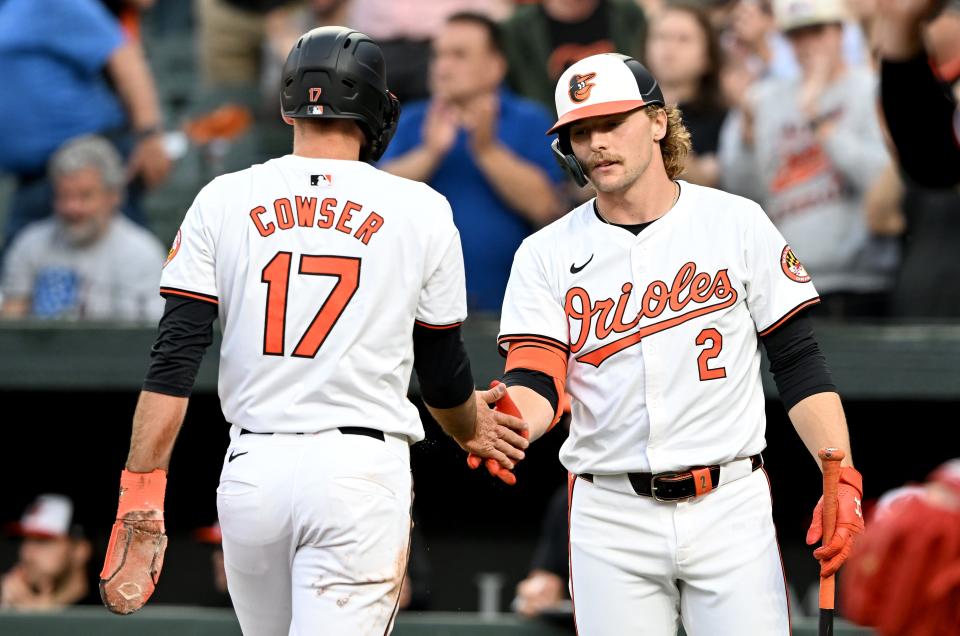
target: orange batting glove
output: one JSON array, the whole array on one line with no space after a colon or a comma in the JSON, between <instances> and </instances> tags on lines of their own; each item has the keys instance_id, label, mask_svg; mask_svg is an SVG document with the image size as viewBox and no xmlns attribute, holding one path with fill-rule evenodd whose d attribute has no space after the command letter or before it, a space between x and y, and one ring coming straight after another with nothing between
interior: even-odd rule
<instances>
[{"instance_id":1,"label":"orange batting glove","mask_svg":"<svg viewBox=\"0 0 960 636\"><path fill-rule=\"evenodd\" d=\"M467 464L472 469L477 469L483 463L485 463L488 472L508 485L514 485L518 482L513 472L505 468L501 467L497 461L493 459L488 459L484 462L476 455L469 453L467 457ZM496 403L495 410L499 411L518 418L523 417L508 393ZM490 383L491 388L500 383L495 380ZM529 431L524 431L523 436L529 438Z\"/></svg>"},{"instance_id":2,"label":"orange batting glove","mask_svg":"<svg viewBox=\"0 0 960 636\"><path fill-rule=\"evenodd\" d=\"M119 503L116 521L112 528L103 568L100 574L100 592L104 605L112 612L119 614L130 614L140 609L152 595L159 577L167 544L163 516L163 508L166 483L166 471L157 469L149 473L135 473L124 469L121 475Z\"/></svg>"},{"instance_id":3,"label":"orange batting glove","mask_svg":"<svg viewBox=\"0 0 960 636\"><path fill-rule=\"evenodd\" d=\"M840 471L837 497L838 501L836 527L832 540L827 544L816 549L812 555L821 562L820 577L827 577L836 573L849 556L858 535L864 531L864 524L861 505L863 497L862 492L862 477L858 471L851 467L843 467ZM823 498L822 495L815 508L812 521L806 536L806 544L813 545L822 539L822 524Z\"/></svg>"}]
</instances>

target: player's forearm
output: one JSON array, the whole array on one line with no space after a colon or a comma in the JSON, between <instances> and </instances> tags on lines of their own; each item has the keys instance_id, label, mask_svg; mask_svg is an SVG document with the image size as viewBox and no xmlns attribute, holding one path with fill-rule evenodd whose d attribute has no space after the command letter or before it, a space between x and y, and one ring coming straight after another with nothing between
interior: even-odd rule
<instances>
[{"instance_id":1,"label":"player's forearm","mask_svg":"<svg viewBox=\"0 0 960 636\"><path fill-rule=\"evenodd\" d=\"M474 158L478 166L499 196L513 209L522 215L531 223L538 226L547 224L556 218L559 206L554 186L541 169L522 159L500 143L495 143L481 151L475 153Z\"/></svg>"},{"instance_id":2,"label":"player's forearm","mask_svg":"<svg viewBox=\"0 0 960 636\"><path fill-rule=\"evenodd\" d=\"M475 393L471 393L470 397L460 405L450 408L437 408L424 403L429 412L445 432L459 442L470 439L474 436L476 425L477 410Z\"/></svg>"},{"instance_id":3,"label":"player's forearm","mask_svg":"<svg viewBox=\"0 0 960 636\"><path fill-rule=\"evenodd\" d=\"M853 466L848 430L839 395L833 392L823 392L806 397L791 408L788 414L798 434L819 467L818 451L822 448L838 448L844 450L845 456L841 466Z\"/></svg>"},{"instance_id":4,"label":"player's forearm","mask_svg":"<svg viewBox=\"0 0 960 636\"><path fill-rule=\"evenodd\" d=\"M180 429L187 409L188 399L144 390L141 394L134 415L130 449L125 468L133 472L146 473L159 468L164 470L168 468L171 454L178 433Z\"/></svg>"},{"instance_id":5,"label":"player's forearm","mask_svg":"<svg viewBox=\"0 0 960 636\"><path fill-rule=\"evenodd\" d=\"M141 45L131 39L118 48L108 60L108 72L125 107L134 130L141 131L150 129L161 125L161 115L155 85Z\"/></svg>"},{"instance_id":6,"label":"player's forearm","mask_svg":"<svg viewBox=\"0 0 960 636\"><path fill-rule=\"evenodd\" d=\"M554 410L549 401L541 395L532 389L524 386L509 386L508 391L510 397L522 415L523 419L528 425L529 438L531 442L537 439L547 432L554 417Z\"/></svg>"},{"instance_id":7,"label":"player's forearm","mask_svg":"<svg viewBox=\"0 0 960 636\"><path fill-rule=\"evenodd\" d=\"M397 176L417 181L425 182L429 180L436 170L441 158L425 146L420 146L395 159L385 163L381 166L383 170Z\"/></svg>"}]
</instances>

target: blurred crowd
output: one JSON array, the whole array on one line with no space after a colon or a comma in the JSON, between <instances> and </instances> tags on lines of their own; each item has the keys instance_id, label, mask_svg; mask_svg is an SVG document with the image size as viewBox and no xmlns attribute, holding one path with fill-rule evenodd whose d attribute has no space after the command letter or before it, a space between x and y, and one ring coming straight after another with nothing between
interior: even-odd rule
<instances>
[{"instance_id":1,"label":"blurred crowd","mask_svg":"<svg viewBox=\"0 0 960 636\"><path fill-rule=\"evenodd\" d=\"M960 191L954 183L930 183L902 163L880 104L880 50L888 33L878 21L880 0L350 0L0 0L0 64L6 80L0 103L0 170L10 185L0 207L0 317L18 319L105 320L155 325L163 306L157 290L166 248L193 195L214 174L290 152L290 135L279 118L280 67L301 33L317 26L343 23L376 38L386 51L390 88L403 102L399 129L378 167L429 184L450 200L463 245L470 309L498 313L515 250L524 238L593 194L567 181L549 150L555 81L572 62L599 52L621 52L643 61L659 81L667 101L680 107L694 145L682 179L752 198L761 204L810 272L823 299L819 317L843 320L958 318L960 311L960 263L951 250L960 243ZM44 495L27 512L13 531L23 538L18 562L2 576L0 605L29 609L100 601L89 567L91 544L73 520L72 501L60 495ZM554 605L566 595L565 495L557 493L529 577L517 588L517 610L532 616ZM928 57L944 94L960 100L960 0L948 0L923 17L921 57ZM222 582L222 557L213 552L213 580ZM926 118L922 103L907 117ZM178 72L185 42L189 64ZM213 528L203 540L217 543Z\"/></svg>"},{"instance_id":2,"label":"blurred crowd","mask_svg":"<svg viewBox=\"0 0 960 636\"><path fill-rule=\"evenodd\" d=\"M389 85L404 105L398 132L379 167L427 183L450 199L464 248L469 304L474 311L498 313L514 251L525 237L592 195L565 180L550 152L545 132L553 118L554 82L570 63L596 52L621 52L642 60L658 79L667 100L679 106L694 142L683 179L752 198L762 205L811 273L823 298L819 316L840 319L953 318L960 314L958 286L942 284L960 272L948 248L960 238L960 195L955 187L921 185L900 165L879 104L879 53L888 32L878 20L880 0L434 0L173 0L160 4L150 0L1 0L0 5L0 60L8 80L0 105L0 172L10 177L5 206L0 202L0 316L153 323L162 308L155 292L166 244L194 194L211 175L289 152L290 138L277 113L278 75L287 51L307 29L328 24L347 24L379 40L387 53ZM923 41L944 91L960 94L960 0L950 0L923 25ZM170 55L190 60L182 78Z\"/></svg>"}]
</instances>

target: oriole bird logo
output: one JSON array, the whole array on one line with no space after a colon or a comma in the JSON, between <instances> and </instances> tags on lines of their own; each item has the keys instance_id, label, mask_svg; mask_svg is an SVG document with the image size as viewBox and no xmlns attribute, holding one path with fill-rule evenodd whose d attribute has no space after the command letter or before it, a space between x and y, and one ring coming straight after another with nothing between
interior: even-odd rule
<instances>
[{"instance_id":1,"label":"oriole bird logo","mask_svg":"<svg viewBox=\"0 0 960 636\"><path fill-rule=\"evenodd\" d=\"M591 91L595 84L589 81L596 77L596 73L592 72L583 75L575 74L571 77L569 89L568 93L571 100L576 103L580 103L588 99Z\"/></svg>"}]
</instances>

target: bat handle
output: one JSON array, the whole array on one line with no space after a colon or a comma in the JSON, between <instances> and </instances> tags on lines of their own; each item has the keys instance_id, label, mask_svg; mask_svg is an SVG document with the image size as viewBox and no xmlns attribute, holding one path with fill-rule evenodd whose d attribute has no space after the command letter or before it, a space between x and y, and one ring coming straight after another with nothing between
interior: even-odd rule
<instances>
[{"instance_id":1,"label":"bat handle","mask_svg":"<svg viewBox=\"0 0 960 636\"><path fill-rule=\"evenodd\" d=\"M832 540L836 527L838 503L838 491L840 464L845 456L844 450L833 448L824 448L817 453L821 461L823 475L822 538L824 546ZM835 605L835 580L833 575L820 579L819 599L820 617L818 632L820 636L833 636L833 617Z\"/></svg>"}]
</instances>

